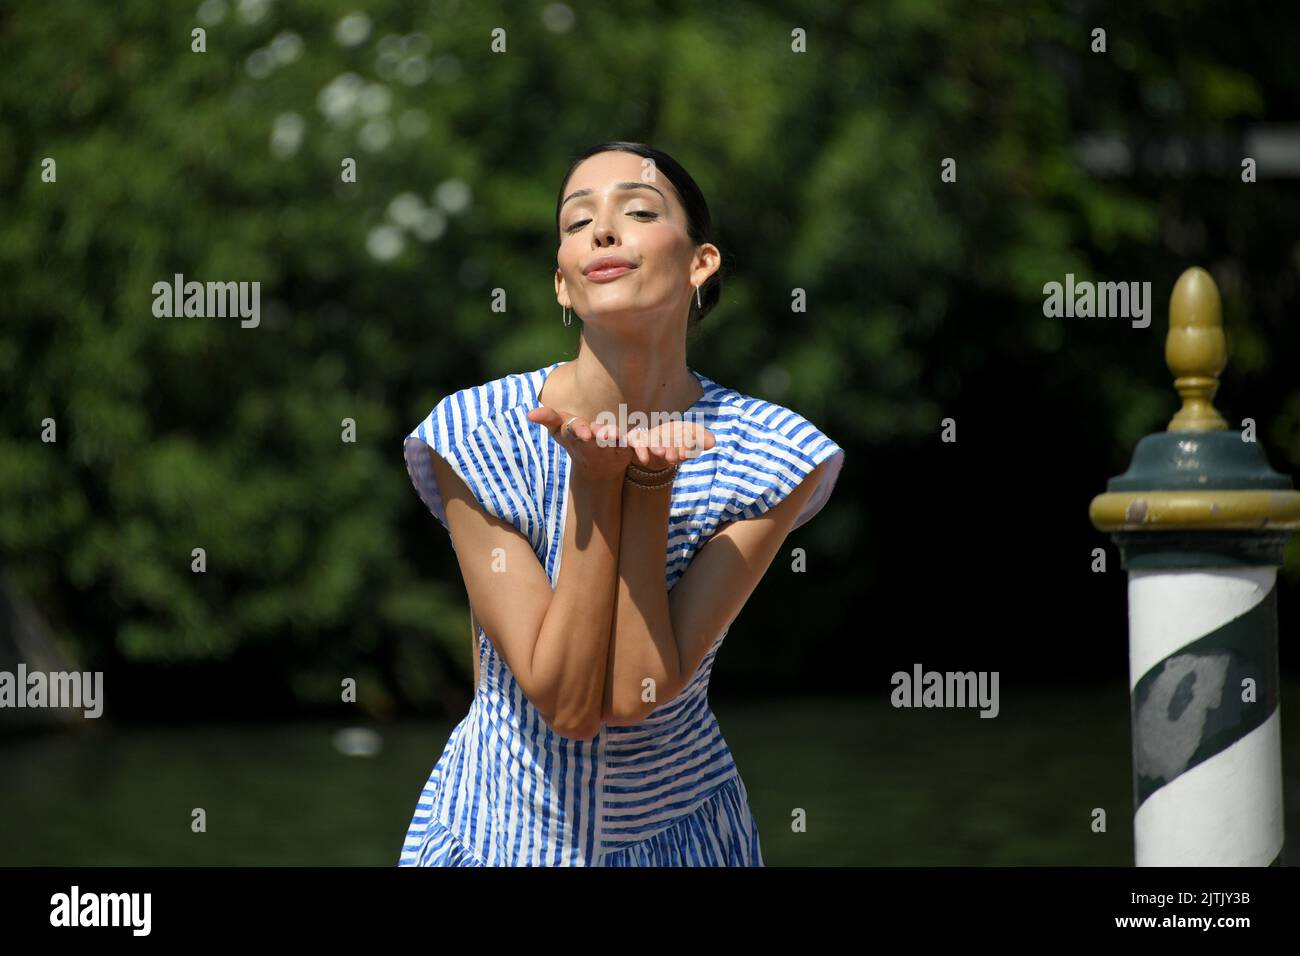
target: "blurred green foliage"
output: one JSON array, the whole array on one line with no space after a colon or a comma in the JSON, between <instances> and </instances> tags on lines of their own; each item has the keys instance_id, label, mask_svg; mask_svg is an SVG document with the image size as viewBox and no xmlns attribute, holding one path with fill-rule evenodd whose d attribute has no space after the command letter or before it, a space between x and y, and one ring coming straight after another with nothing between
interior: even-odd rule
<instances>
[{"instance_id":1,"label":"blurred green foliage","mask_svg":"<svg viewBox=\"0 0 1300 956\"><path fill-rule=\"evenodd\" d=\"M1219 276L1234 342L1252 386L1234 391L1292 467L1300 464L1300 392L1286 362L1300 259L1295 182L1244 187L1235 174L1096 176L1078 161L1081 134L1197 138L1295 111L1296 60L1263 16L1172 1L1105 13L1109 53L1088 51L1092 19L1050 2L739 3L718 7L636 0L613 8L466 2L227 0L180 3L27 0L0 10L0 263L4 416L0 439L0 559L87 663L229 660L240 653L283 670L302 699L337 699L338 673L364 675L393 703L425 703L468 665L468 613L446 534L419 503L402 466L401 440L448 391L574 355L576 329L563 329L553 290L553 198L570 156L597 140L634 138L673 152L706 190L731 274L720 305L691 342L690 363L721 383L797 408L850 450L847 468L826 515L798 534L838 571L798 586L802 636L843 630L847 596L888 550L864 482L893 449L932 440L940 419L978 384L1009 420L1037 405L1076 415L1100 475L1121 471L1134 441L1166 421L1173 402L1159 344L1168 292L1181 269L1198 261ZM1069 273L1152 280L1159 309L1148 334L1043 317L1042 285ZM261 282L261 326L244 330L236 319L154 318L151 287L179 272L188 279ZM745 618L754 628L788 626L787 596L761 588ZM789 660L736 649L754 671ZM940 183L942 158L958 159L958 183ZM190 572L192 548L207 549L207 573ZM807 290L810 311L789 312L794 288ZM38 440L45 417L57 421L58 443ZM489 310L492 289L506 289L508 311ZM356 158L357 182L340 181L343 158ZM790 52L794 28L807 31L807 53ZM206 29L206 53L191 52L191 30ZM43 158L57 161L57 183L41 181ZM339 441L346 418L358 423L356 444ZM491 52L495 29L506 30L506 52Z\"/></svg>"}]
</instances>

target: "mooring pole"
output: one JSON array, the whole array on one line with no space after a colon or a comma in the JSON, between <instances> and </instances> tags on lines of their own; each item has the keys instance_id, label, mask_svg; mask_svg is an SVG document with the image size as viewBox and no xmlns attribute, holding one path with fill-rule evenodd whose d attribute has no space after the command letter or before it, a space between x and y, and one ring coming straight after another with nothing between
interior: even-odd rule
<instances>
[{"instance_id":1,"label":"mooring pole","mask_svg":"<svg viewBox=\"0 0 1300 956\"><path fill-rule=\"evenodd\" d=\"M1147 435L1137 444L1130 467L1090 503L1090 518L1097 529L1111 533L1128 574L1129 650L1133 760L1135 861L1137 866L1277 866L1284 843L1278 665L1276 574L1289 533L1300 527L1300 496L1289 477L1272 471L1251 430L1232 431L1212 403L1226 359L1220 297L1211 275L1195 266L1178 278L1171 298L1166 360L1183 403L1165 432Z\"/></svg>"}]
</instances>

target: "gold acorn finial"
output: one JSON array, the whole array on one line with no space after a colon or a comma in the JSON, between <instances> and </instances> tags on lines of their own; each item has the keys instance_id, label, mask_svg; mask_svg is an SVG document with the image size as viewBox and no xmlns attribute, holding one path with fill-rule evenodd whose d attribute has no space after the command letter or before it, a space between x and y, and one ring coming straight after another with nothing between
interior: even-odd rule
<instances>
[{"instance_id":1,"label":"gold acorn finial","mask_svg":"<svg viewBox=\"0 0 1300 956\"><path fill-rule=\"evenodd\" d=\"M1204 268L1194 266L1186 270L1176 282L1170 301L1170 324L1165 350L1167 366L1175 377L1174 384L1184 403L1170 421L1166 431L1195 432L1227 430L1228 424L1212 403L1219 385L1218 377L1226 366L1226 340L1223 332L1221 299L1213 279Z\"/></svg>"}]
</instances>

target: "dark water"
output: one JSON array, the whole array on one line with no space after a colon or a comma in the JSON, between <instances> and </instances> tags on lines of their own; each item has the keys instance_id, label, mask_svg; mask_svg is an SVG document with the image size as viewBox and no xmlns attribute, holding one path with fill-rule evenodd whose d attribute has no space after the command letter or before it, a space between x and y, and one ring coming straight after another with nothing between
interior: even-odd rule
<instances>
[{"instance_id":1,"label":"dark water","mask_svg":"<svg viewBox=\"0 0 1300 956\"><path fill-rule=\"evenodd\" d=\"M748 788L767 865L1132 865L1131 767L1127 689L1121 685L1104 691L1051 692L1027 700L1003 697L1000 716L982 720L975 710L895 710L888 703L827 700L720 703L713 705ZM373 757L344 756L333 743L336 726L112 728L7 741L0 745L0 865L395 865L416 798L453 725L445 722L375 725L383 746ZM1286 704L1300 701L1300 681L1283 686L1283 763L1287 832L1300 834L1300 722L1287 727ZM191 832L191 811L206 810L207 833ZM1093 809L1107 810L1107 832L1092 832ZM791 832L796 808L806 812L807 832Z\"/></svg>"}]
</instances>

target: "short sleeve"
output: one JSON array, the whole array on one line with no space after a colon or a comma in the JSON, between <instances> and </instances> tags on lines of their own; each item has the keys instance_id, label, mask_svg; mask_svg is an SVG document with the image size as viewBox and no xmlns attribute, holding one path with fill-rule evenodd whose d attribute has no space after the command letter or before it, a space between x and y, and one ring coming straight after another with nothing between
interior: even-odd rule
<instances>
[{"instance_id":1,"label":"short sleeve","mask_svg":"<svg viewBox=\"0 0 1300 956\"><path fill-rule=\"evenodd\" d=\"M475 417L474 396L462 391L445 397L404 440L404 455L408 474L421 500L444 528L448 528L443 496L438 486L431 457L434 452L444 458L465 484L486 513L512 524L526 535L530 535L536 522L516 429L507 413L485 418Z\"/></svg>"},{"instance_id":2,"label":"short sleeve","mask_svg":"<svg viewBox=\"0 0 1300 956\"><path fill-rule=\"evenodd\" d=\"M800 414L782 407L764 403L765 408L747 418L732 452L731 470L736 491L733 513L740 519L757 518L782 501L819 465L827 463L824 475L813 494L809 497L791 529L797 529L812 519L826 504L838 479L844 460L844 449Z\"/></svg>"}]
</instances>

